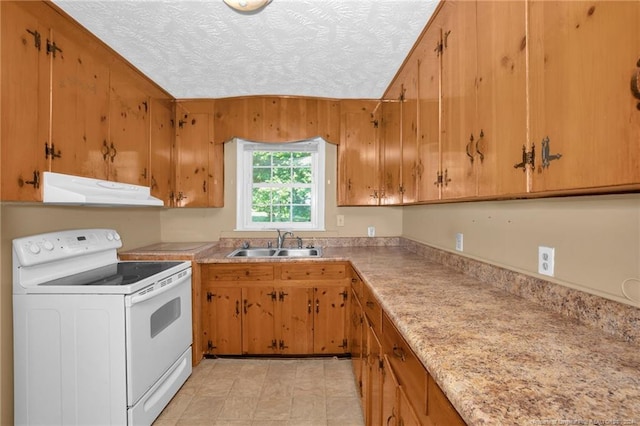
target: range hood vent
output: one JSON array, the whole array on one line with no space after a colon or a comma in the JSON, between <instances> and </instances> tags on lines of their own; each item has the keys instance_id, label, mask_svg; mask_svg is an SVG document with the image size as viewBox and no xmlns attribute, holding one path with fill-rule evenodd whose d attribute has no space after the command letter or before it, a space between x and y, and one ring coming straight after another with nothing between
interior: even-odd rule
<instances>
[{"instance_id":1,"label":"range hood vent","mask_svg":"<svg viewBox=\"0 0 640 426\"><path fill-rule=\"evenodd\" d=\"M163 201L150 195L150 188L148 187L110 181L82 177L50 172L43 172L43 203L55 204L93 205L114 206L164 206Z\"/></svg>"}]
</instances>

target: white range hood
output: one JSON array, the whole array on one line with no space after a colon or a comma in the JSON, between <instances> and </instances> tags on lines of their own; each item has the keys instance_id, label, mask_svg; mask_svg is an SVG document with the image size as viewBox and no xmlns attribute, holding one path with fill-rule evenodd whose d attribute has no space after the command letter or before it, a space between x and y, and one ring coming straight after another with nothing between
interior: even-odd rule
<instances>
[{"instance_id":1,"label":"white range hood","mask_svg":"<svg viewBox=\"0 0 640 426\"><path fill-rule=\"evenodd\" d=\"M164 206L163 201L150 195L150 188L148 187L116 182L50 172L43 172L43 202L53 204L97 205L110 206Z\"/></svg>"}]
</instances>

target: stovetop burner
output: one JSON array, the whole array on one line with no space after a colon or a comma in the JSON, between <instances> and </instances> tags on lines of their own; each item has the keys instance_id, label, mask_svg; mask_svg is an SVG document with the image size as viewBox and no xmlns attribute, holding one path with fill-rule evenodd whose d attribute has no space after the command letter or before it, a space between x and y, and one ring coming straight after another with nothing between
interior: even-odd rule
<instances>
[{"instance_id":1,"label":"stovetop burner","mask_svg":"<svg viewBox=\"0 0 640 426\"><path fill-rule=\"evenodd\" d=\"M180 262L139 262L120 262L50 281L40 284L43 286L122 286L132 284L164 271L182 263Z\"/></svg>"}]
</instances>

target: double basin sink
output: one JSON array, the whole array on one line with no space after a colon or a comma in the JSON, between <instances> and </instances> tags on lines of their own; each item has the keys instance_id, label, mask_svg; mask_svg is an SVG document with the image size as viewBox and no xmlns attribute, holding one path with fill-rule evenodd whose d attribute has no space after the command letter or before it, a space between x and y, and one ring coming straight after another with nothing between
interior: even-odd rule
<instances>
[{"instance_id":1,"label":"double basin sink","mask_svg":"<svg viewBox=\"0 0 640 426\"><path fill-rule=\"evenodd\" d=\"M312 257L322 257L322 248L279 248L281 249L273 248L240 248L230 253L227 257L265 258Z\"/></svg>"}]
</instances>

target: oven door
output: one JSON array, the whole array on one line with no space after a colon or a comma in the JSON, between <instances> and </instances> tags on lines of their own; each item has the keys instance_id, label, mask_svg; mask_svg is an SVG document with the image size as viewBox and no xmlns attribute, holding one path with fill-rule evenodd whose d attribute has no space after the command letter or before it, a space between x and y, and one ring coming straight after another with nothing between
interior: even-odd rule
<instances>
[{"instance_id":1,"label":"oven door","mask_svg":"<svg viewBox=\"0 0 640 426\"><path fill-rule=\"evenodd\" d=\"M133 295L128 295L125 299L127 351L127 401L129 407L133 406L172 366L191 345L192 341L191 273L191 267L178 280L175 275L172 283L153 291L145 293L145 289Z\"/></svg>"}]
</instances>

